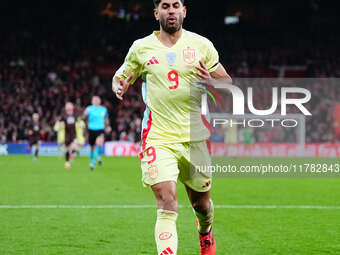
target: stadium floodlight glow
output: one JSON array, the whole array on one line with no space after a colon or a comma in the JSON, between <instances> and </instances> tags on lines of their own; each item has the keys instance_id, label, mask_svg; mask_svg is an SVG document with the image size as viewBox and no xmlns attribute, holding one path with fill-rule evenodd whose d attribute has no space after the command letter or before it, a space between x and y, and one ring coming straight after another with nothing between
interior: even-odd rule
<instances>
[{"instance_id":1,"label":"stadium floodlight glow","mask_svg":"<svg viewBox=\"0 0 340 255\"><path fill-rule=\"evenodd\" d=\"M225 25L228 25L235 24L239 23L239 17L237 16L226 16L224 20Z\"/></svg>"}]
</instances>

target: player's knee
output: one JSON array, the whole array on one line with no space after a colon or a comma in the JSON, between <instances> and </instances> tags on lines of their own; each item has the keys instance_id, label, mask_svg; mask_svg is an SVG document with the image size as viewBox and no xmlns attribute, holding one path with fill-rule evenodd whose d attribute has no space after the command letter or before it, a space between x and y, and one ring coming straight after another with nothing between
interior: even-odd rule
<instances>
[{"instance_id":1,"label":"player's knee","mask_svg":"<svg viewBox=\"0 0 340 255\"><path fill-rule=\"evenodd\" d=\"M177 199L175 194L169 193L164 192L159 195L157 199L157 203L159 206L159 208L164 208L162 209L173 211L177 211L178 207Z\"/></svg>"},{"instance_id":2,"label":"player's knee","mask_svg":"<svg viewBox=\"0 0 340 255\"><path fill-rule=\"evenodd\" d=\"M157 201L157 208L160 209L168 210L173 211L177 211L178 206L177 201L176 183L174 182L164 182L153 185L152 187L151 187L154 193L155 197Z\"/></svg>"},{"instance_id":3,"label":"player's knee","mask_svg":"<svg viewBox=\"0 0 340 255\"><path fill-rule=\"evenodd\" d=\"M210 205L211 207L210 200L196 200L198 201L194 201L192 204L193 209L197 212L201 214L205 215L209 213Z\"/></svg>"},{"instance_id":4,"label":"player's knee","mask_svg":"<svg viewBox=\"0 0 340 255\"><path fill-rule=\"evenodd\" d=\"M96 141L96 145L98 146L102 146L104 142L104 138L102 136L98 136L100 137L97 137Z\"/></svg>"}]
</instances>

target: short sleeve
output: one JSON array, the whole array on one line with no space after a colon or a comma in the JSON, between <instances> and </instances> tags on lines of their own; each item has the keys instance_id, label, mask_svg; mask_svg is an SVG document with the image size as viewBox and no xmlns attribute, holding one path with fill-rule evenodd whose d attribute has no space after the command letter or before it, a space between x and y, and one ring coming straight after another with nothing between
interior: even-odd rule
<instances>
[{"instance_id":1,"label":"short sleeve","mask_svg":"<svg viewBox=\"0 0 340 255\"><path fill-rule=\"evenodd\" d=\"M90 107L89 106L85 109L84 114L84 115L88 116L90 112Z\"/></svg>"},{"instance_id":2,"label":"short sleeve","mask_svg":"<svg viewBox=\"0 0 340 255\"><path fill-rule=\"evenodd\" d=\"M126 57L125 58L123 65L119 68L115 75L116 76L120 78L125 80L132 72L134 72L134 76L132 80L131 79L131 84L133 84L141 74L142 66L138 60L136 43L134 43L130 48L128 53Z\"/></svg>"},{"instance_id":3,"label":"short sleeve","mask_svg":"<svg viewBox=\"0 0 340 255\"><path fill-rule=\"evenodd\" d=\"M106 119L108 116L108 111L106 107L104 109L105 115L104 115Z\"/></svg>"},{"instance_id":4,"label":"short sleeve","mask_svg":"<svg viewBox=\"0 0 340 255\"><path fill-rule=\"evenodd\" d=\"M206 53L205 64L207 68L210 73L215 71L217 69L219 62L219 56L217 51L214 46L212 42L208 41L205 47L206 47Z\"/></svg>"}]
</instances>

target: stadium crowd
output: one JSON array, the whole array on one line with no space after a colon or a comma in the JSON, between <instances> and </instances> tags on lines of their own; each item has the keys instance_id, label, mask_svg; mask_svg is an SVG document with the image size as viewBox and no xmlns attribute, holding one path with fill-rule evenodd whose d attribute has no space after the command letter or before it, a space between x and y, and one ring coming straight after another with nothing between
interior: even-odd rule
<instances>
[{"instance_id":1,"label":"stadium crowd","mask_svg":"<svg viewBox=\"0 0 340 255\"><path fill-rule=\"evenodd\" d=\"M114 99L109 88L102 85L99 77L95 73L92 67L87 60L76 61L75 63L57 64L51 63L48 59L42 66L22 59L15 60L6 65L1 67L0 78L0 98L1 102L0 109L0 129L1 141L18 141L27 139L27 126L31 120L33 112L38 112L40 116L40 121L42 130L41 135L42 141L56 141L56 135L52 128L59 117L60 117L66 102L70 101L75 103L77 112L81 114L90 102L92 95L99 95L102 99L110 114L111 126L116 128L109 137L106 137L107 140L117 140L117 139L134 141L139 139L137 132L140 122L141 103L138 99L136 92L132 89L126 99L120 104L114 104ZM132 123L129 122L133 119Z\"/></svg>"}]
</instances>

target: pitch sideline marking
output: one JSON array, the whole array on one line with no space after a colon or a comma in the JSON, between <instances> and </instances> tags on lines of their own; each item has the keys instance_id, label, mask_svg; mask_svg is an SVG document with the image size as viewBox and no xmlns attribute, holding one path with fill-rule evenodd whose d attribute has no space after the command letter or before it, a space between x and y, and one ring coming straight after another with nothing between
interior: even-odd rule
<instances>
[{"instance_id":1,"label":"pitch sideline marking","mask_svg":"<svg viewBox=\"0 0 340 255\"><path fill-rule=\"evenodd\" d=\"M157 207L154 205L0 205L0 209L138 209L153 208ZM310 209L331 210L340 210L340 206L333 206L311 205L215 205L214 207L218 209ZM190 206L179 205L178 208L190 208Z\"/></svg>"}]
</instances>

